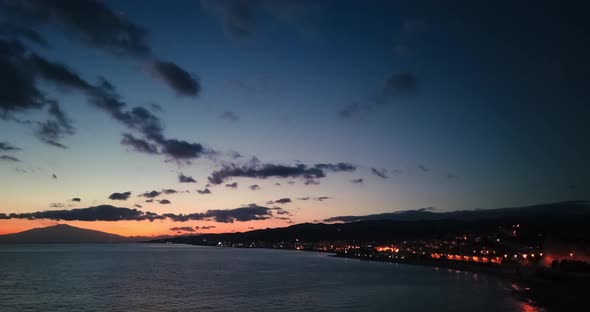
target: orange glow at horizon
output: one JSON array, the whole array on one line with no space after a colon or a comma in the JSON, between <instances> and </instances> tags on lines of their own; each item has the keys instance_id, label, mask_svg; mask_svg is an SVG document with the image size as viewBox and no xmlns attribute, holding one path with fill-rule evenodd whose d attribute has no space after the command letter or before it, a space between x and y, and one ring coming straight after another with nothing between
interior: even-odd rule
<instances>
[{"instance_id":1,"label":"orange glow at horizon","mask_svg":"<svg viewBox=\"0 0 590 312\"><path fill-rule=\"evenodd\" d=\"M20 232L36 228L41 228L61 224L66 224L77 227L87 229L125 236L149 236L172 235L184 235L208 233L218 233L243 232L255 229L282 227L290 225L286 221L280 220L265 220L245 222L225 223L200 221L186 222L158 221L150 222L146 221L66 221L10 219L8 220L0 220L0 235ZM183 232L180 234L169 229L173 227L183 227L188 226L193 227L198 226L214 226L214 228L192 232Z\"/></svg>"}]
</instances>

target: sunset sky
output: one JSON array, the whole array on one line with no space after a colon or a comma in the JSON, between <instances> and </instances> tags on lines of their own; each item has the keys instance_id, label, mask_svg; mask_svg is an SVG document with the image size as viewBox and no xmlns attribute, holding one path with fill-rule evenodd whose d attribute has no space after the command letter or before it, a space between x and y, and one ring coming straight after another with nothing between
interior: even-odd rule
<instances>
[{"instance_id":1,"label":"sunset sky","mask_svg":"<svg viewBox=\"0 0 590 312\"><path fill-rule=\"evenodd\" d=\"M60 223L125 235L231 232L319 221L335 216L370 214L431 207L435 211L498 208L589 198L590 158L587 81L590 70L587 18L578 7L540 0L533 6L508 2L448 1L294 1L274 0L232 1L0 1L0 235Z\"/></svg>"}]
</instances>

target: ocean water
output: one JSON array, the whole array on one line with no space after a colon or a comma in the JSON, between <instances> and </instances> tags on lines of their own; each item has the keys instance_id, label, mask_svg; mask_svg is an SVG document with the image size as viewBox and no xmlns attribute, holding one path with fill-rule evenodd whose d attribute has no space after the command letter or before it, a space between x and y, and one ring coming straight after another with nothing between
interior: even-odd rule
<instances>
[{"instance_id":1,"label":"ocean water","mask_svg":"<svg viewBox=\"0 0 590 312\"><path fill-rule=\"evenodd\" d=\"M492 276L416 266L363 261L330 257L326 254L306 252L256 249L241 249L172 245L132 244L98 244L72 245L0 245L0 312L19 311L155 311L353 311L537 311L534 307L513 297L508 283Z\"/></svg>"}]
</instances>

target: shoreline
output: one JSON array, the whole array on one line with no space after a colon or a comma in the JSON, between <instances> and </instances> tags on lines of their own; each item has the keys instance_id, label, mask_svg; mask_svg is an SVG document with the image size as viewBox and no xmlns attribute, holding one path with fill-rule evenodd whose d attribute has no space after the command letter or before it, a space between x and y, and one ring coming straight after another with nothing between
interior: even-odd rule
<instances>
[{"instance_id":1,"label":"shoreline","mask_svg":"<svg viewBox=\"0 0 590 312\"><path fill-rule=\"evenodd\" d=\"M432 260L420 259L405 260L386 258L368 257L339 254L333 254L329 257L352 259L367 261L393 263L445 269L494 276L511 284L511 292L522 302L542 311L562 311L579 310L588 304L584 300L587 293L587 286L590 281L589 277L570 278L572 277L553 273L543 274L533 268L518 269L514 266L504 268L497 265L433 259Z\"/></svg>"},{"instance_id":2,"label":"shoreline","mask_svg":"<svg viewBox=\"0 0 590 312\"><path fill-rule=\"evenodd\" d=\"M547 312L568 310L578 310L586 305L584 299L587 279L573 283L562 276L556 275L551 277L541 276L532 268L521 268L517 270L517 266L502 266L494 264L473 263L467 262L432 259L397 259L347 255L327 251L267 248L259 247L252 248L219 246L210 246L208 247L246 249L264 249L292 251L315 252L325 254L329 257L348 259L353 259L361 261L382 262L437 268L494 276L508 283L510 293L520 302L535 311L543 311ZM179 243L184 245L203 246L198 244Z\"/></svg>"}]
</instances>

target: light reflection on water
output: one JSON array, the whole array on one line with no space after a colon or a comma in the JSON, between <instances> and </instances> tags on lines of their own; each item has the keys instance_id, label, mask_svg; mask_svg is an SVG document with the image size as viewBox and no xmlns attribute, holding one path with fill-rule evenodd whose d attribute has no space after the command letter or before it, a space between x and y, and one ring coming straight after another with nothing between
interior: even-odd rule
<instances>
[{"instance_id":1,"label":"light reflection on water","mask_svg":"<svg viewBox=\"0 0 590 312\"><path fill-rule=\"evenodd\" d=\"M491 276L459 271L407 265L381 263L329 257L325 254L286 251L216 248L176 245L0 245L0 311L196 311L382 311L386 310L407 311L541 311L529 303L516 300L511 294L511 285Z\"/></svg>"}]
</instances>

